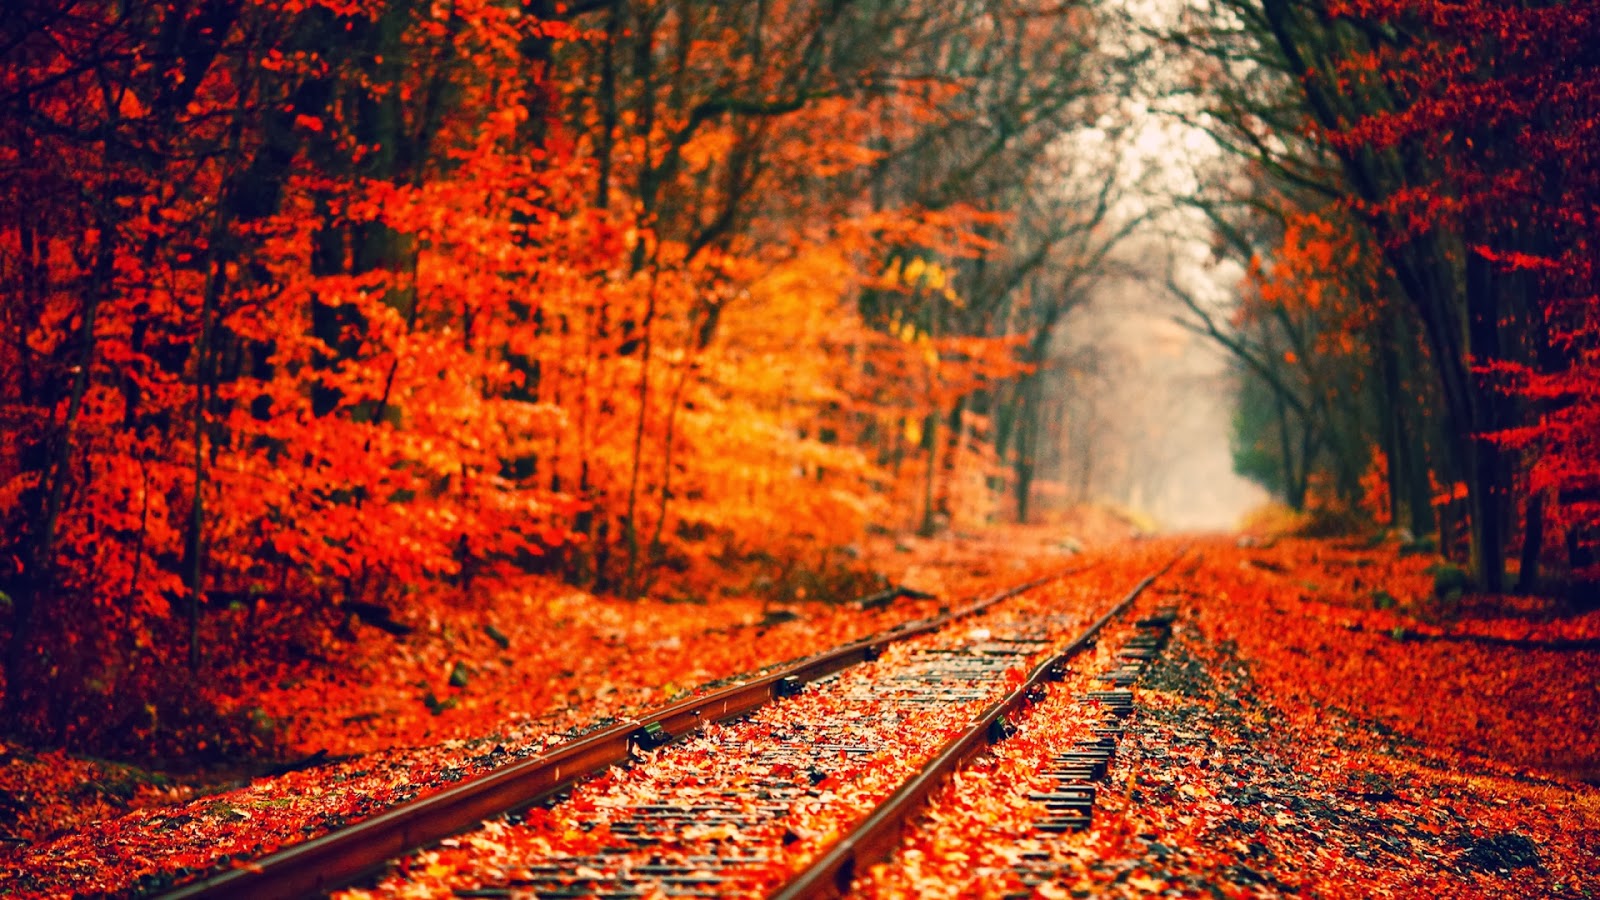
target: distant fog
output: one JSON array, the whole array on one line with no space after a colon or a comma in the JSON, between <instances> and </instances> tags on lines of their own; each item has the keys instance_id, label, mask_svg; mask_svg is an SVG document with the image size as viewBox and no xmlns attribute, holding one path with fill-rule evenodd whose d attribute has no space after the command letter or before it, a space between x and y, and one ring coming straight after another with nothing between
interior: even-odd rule
<instances>
[{"instance_id":1,"label":"distant fog","mask_svg":"<svg viewBox=\"0 0 1600 900\"><path fill-rule=\"evenodd\" d=\"M1112 503L1149 517L1161 530L1227 530L1236 527L1243 515L1267 501L1266 491L1233 473L1229 439L1235 392L1230 364L1215 345L1176 324L1177 303L1155 296L1155 289L1135 279L1118 279L1101 286L1089 303L1074 312L1058 332L1055 369L1048 380L1046 408L1051 427L1041 453L1041 477L1056 484L1040 508L1063 502L1099 501Z\"/></svg>"}]
</instances>

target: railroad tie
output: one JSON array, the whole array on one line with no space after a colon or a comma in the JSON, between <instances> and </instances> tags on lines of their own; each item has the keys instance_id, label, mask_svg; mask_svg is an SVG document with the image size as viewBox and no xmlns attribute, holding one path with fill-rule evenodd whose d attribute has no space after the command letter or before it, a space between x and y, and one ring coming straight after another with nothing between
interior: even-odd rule
<instances>
[{"instance_id":1,"label":"railroad tie","mask_svg":"<svg viewBox=\"0 0 1600 900\"><path fill-rule=\"evenodd\" d=\"M1135 710L1132 686L1167 645L1178 609L1168 605L1135 622L1138 632L1127 640L1113 656L1118 662L1113 668L1096 676L1096 680L1112 685L1109 689L1090 690L1080 697L1081 704L1103 711L1108 717L1089 726L1089 738L1078 740L1068 750L1054 754L1037 775L1054 785L1049 791L1028 793L1028 799L1040 805L1044 813L1032 826L1038 834L1057 834L1085 830L1091 825L1097 783L1106 778L1125 728L1125 721ZM1045 851L1028 851L1015 871L1031 887L1050 879L1050 854Z\"/></svg>"}]
</instances>

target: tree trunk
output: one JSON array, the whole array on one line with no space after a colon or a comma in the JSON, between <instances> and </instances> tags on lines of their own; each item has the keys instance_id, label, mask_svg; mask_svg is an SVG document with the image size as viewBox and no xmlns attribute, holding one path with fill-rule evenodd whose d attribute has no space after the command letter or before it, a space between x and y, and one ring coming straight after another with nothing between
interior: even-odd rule
<instances>
[{"instance_id":1,"label":"tree trunk","mask_svg":"<svg viewBox=\"0 0 1600 900\"><path fill-rule=\"evenodd\" d=\"M936 413L929 413L924 418L924 429L923 442L928 457L923 486L923 506L921 523L917 532L922 536L929 537L937 532L935 496L940 464L940 432L941 416Z\"/></svg>"},{"instance_id":2,"label":"tree trunk","mask_svg":"<svg viewBox=\"0 0 1600 900\"><path fill-rule=\"evenodd\" d=\"M1547 492L1539 491L1529 496L1524 534L1520 557L1520 567L1516 589L1516 593L1529 594L1537 590L1539 561L1543 549L1544 533L1544 506Z\"/></svg>"},{"instance_id":3,"label":"tree trunk","mask_svg":"<svg viewBox=\"0 0 1600 900\"><path fill-rule=\"evenodd\" d=\"M1499 405L1483 385L1472 385L1472 426L1468 451L1472 481L1468 495L1471 518L1471 559L1477 582L1486 592L1499 593L1504 590L1506 489L1503 477L1503 450L1488 435L1499 427L1497 412ZM1500 357L1496 278L1492 263L1469 247L1477 241L1469 241L1466 259L1466 277L1469 349L1473 358L1481 365L1497 361Z\"/></svg>"},{"instance_id":4,"label":"tree trunk","mask_svg":"<svg viewBox=\"0 0 1600 900\"><path fill-rule=\"evenodd\" d=\"M1307 485L1302 466L1296 465L1296 451L1292 440L1288 409L1281 395L1274 394L1278 421L1284 498L1289 507L1296 512L1303 511L1305 506Z\"/></svg>"},{"instance_id":5,"label":"tree trunk","mask_svg":"<svg viewBox=\"0 0 1600 900\"><path fill-rule=\"evenodd\" d=\"M12 631L6 657L5 711L12 722L20 711L29 652L36 638L35 623L40 599L55 589L55 546L67 481L71 475L72 443L93 366L97 346L95 328L99 307L110 291L114 274L116 225L107 218L111 197L102 197L103 207L96 219L100 231L93 276L84 294L79 333L79 347L66 416L49 437L50 449L39 484L44 508L37 518L39 531L35 536L26 563L26 572L17 580L21 588L13 598Z\"/></svg>"},{"instance_id":6,"label":"tree trunk","mask_svg":"<svg viewBox=\"0 0 1600 900\"><path fill-rule=\"evenodd\" d=\"M1024 376L1020 400L1020 406L1014 431L1016 448L1013 466L1015 478L1014 490L1017 524L1027 524L1029 520L1032 481L1034 477L1039 424L1038 417L1039 393L1041 389L1040 377L1036 373Z\"/></svg>"}]
</instances>

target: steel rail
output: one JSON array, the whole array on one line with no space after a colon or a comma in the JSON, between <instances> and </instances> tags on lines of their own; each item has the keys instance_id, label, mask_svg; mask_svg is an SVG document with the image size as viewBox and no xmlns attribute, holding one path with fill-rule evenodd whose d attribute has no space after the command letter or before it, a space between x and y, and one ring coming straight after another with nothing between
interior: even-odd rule
<instances>
[{"instance_id":1,"label":"steel rail","mask_svg":"<svg viewBox=\"0 0 1600 900\"><path fill-rule=\"evenodd\" d=\"M392 808L372 817L162 894L163 900L276 900L325 894L379 871L388 860L428 847L496 816L527 808L561 791L580 778L630 760L633 746L656 746L696 730L704 723L723 721L745 715L800 685L877 657L886 645L927 633L1054 580L1081 573L1094 566L1093 562L1057 570L944 613L911 622L806 658L763 675L639 715L524 760L479 775L431 795Z\"/></svg>"},{"instance_id":2,"label":"steel rail","mask_svg":"<svg viewBox=\"0 0 1600 900\"><path fill-rule=\"evenodd\" d=\"M808 900L844 896L859 870L888 858L898 846L904 826L925 803L928 797L950 776L980 752L1009 734L1009 716L1023 704L1030 691L1042 682L1053 678L1054 669L1093 645L1096 637L1105 625L1128 608L1150 584L1173 567L1186 552L1186 547L1160 568L1140 580L1122 599L1081 633L1068 646L1037 664L1014 690L985 709L963 733L950 740L931 761L829 849L772 895L773 900Z\"/></svg>"}]
</instances>

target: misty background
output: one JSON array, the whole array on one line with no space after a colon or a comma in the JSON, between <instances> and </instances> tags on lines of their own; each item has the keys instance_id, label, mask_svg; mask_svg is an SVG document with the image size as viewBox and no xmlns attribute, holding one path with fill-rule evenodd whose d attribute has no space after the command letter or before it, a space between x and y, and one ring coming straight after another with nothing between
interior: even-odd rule
<instances>
[{"instance_id":1,"label":"misty background","mask_svg":"<svg viewBox=\"0 0 1600 900\"><path fill-rule=\"evenodd\" d=\"M1070 137L1076 151L1111 162L1124 189L1106 229L1126 231L1097 279L1055 333L1047 385L1035 504L1042 513L1080 503L1103 503L1123 508L1147 526L1163 530L1228 530L1271 499L1269 492L1235 472L1230 439L1238 398L1238 373L1232 357L1213 341L1180 324L1192 317L1166 287L1169 280L1226 321L1246 273L1236 262L1216 258L1210 222L1182 201L1197 194L1204 182L1240 178L1236 164L1188 114L1184 92L1174 89L1170 68L1162 79L1148 69L1145 79L1123 87L1124 94L1103 120L1106 127ZM1172 3L1129 4L1124 11L1145 22L1165 19L1175 8ZM1123 32L1124 54L1135 52L1139 37Z\"/></svg>"}]
</instances>

